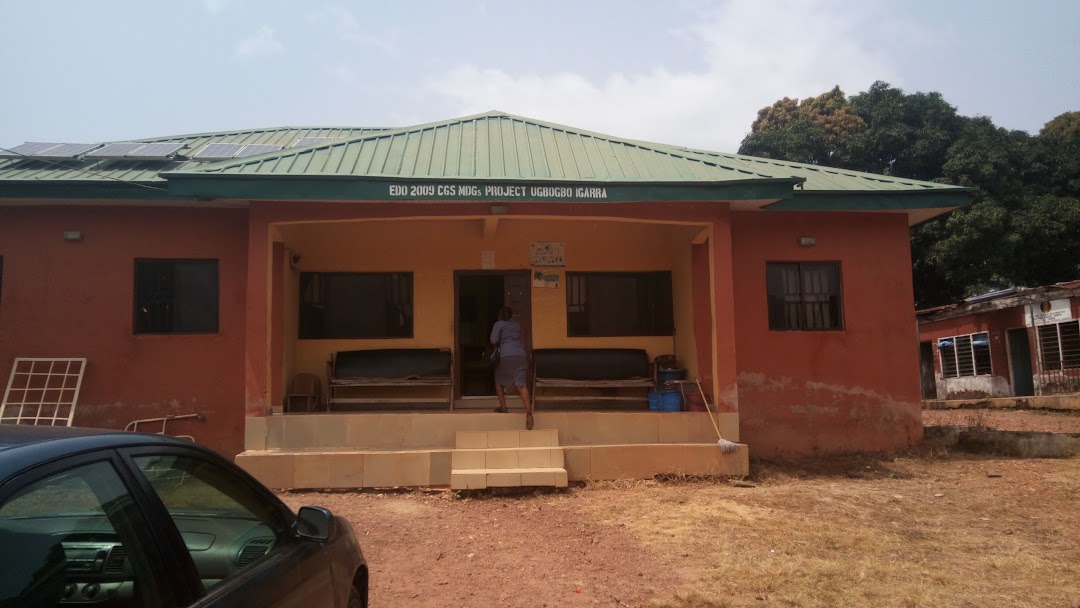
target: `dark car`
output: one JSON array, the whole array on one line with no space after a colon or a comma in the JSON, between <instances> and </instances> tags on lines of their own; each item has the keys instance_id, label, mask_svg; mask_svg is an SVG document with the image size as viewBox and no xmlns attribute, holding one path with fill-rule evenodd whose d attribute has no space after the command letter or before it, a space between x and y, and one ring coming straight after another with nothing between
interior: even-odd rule
<instances>
[{"instance_id":1,"label":"dark car","mask_svg":"<svg viewBox=\"0 0 1080 608\"><path fill-rule=\"evenodd\" d=\"M75 605L110 607L250 606L367 607L368 570L350 524L320 507L302 507L297 515L247 473L208 449L175 438L105 430L0 425L0 608Z\"/></svg>"}]
</instances>

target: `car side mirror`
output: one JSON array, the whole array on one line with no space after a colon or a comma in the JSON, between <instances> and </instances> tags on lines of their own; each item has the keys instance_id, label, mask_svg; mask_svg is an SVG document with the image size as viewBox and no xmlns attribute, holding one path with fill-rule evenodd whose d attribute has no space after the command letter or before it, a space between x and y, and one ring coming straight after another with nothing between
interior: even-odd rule
<instances>
[{"instance_id":1,"label":"car side mirror","mask_svg":"<svg viewBox=\"0 0 1080 608\"><path fill-rule=\"evenodd\" d=\"M328 541L334 533L334 517L330 510L321 507L305 506L300 508L294 527L295 533L302 538L323 542Z\"/></svg>"}]
</instances>

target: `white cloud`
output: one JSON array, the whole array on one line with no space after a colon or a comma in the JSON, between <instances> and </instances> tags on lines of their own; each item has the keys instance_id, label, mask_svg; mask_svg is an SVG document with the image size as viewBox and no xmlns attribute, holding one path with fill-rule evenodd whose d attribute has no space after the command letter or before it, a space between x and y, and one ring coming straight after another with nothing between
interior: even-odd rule
<instances>
[{"instance_id":1,"label":"white cloud","mask_svg":"<svg viewBox=\"0 0 1080 608\"><path fill-rule=\"evenodd\" d=\"M400 34L399 29L382 27L378 29L386 31L381 35L375 35L365 32L360 21L352 11L340 6L323 8L310 16L310 20L320 26L328 25L335 30L338 37L343 41L361 44L389 52L398 50L398 41Z\"/></svg>"},{"instance_id":2,"label":"white cloud","mask_svg":"<svg viewBox=\"0 0 1080 608\"><path fill-rule=\"evenodd\" d=\"M601 79L590 79L571 71L540 74L517 74L477 65L460 65L427 82L429 91L449 101L462 115L496 109L627 137L735 152L759 109L783 97L805 97L820 94L838 84L850 95L881 79L900 85L887 55L873 48L875 31L888 38L895 37L898 24L894 21L885 28L890 17L873 6L840 6L834 3L786 0L764 6L756 2L730 2L702 15L699 23L675 34L690 37L699 53L691 63L704 66L693 70L669 66L651 68L632 73L612 73Z\"/></svg>"},{"instance_id":3,"label":"white cloud","mask_svg":"<svg viewBox=\"0 0 1080 608\"><path fill-rule=\"evenodd\" d=\"M242 59L247 59L256 57L276 54L282 52L284 48L282 44L276 39L274 29L267 26L261 26L254 34L244 39L237 43L234 49L235 55Z\"/></svg>"}]
</instances>

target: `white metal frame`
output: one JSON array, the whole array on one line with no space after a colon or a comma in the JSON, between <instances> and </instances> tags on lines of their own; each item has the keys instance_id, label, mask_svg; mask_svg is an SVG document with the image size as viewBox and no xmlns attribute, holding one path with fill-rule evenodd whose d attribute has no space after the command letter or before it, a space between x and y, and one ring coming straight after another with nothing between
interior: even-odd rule
<instances>
[{"instance_id":1,"label":"white metal frame","mask_svg":"<svg viewBox=\"0 0 1080 608\"><path fill-rule=\"evenodd\" d=\"M0 424L62 425L71 427L88 358L15 358L3 400L0 404Z\"/></svg>"}]
</instances>

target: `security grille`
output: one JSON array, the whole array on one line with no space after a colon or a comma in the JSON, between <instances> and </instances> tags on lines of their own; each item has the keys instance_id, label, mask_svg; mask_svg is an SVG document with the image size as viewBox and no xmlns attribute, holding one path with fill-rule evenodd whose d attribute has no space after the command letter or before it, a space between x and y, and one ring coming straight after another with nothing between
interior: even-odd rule
<instances>
[{"instance_id":1,"label":"security grille","mask_svg":"<svg viewBox=\"0 0 1080 608\"><path fill-rule=\"evenodd\" d=\"M61 426L71 426L86 365L87 358L16 358L9 379L0 408L0 424L19 424Z\"/></svg>"}]
</instances>

